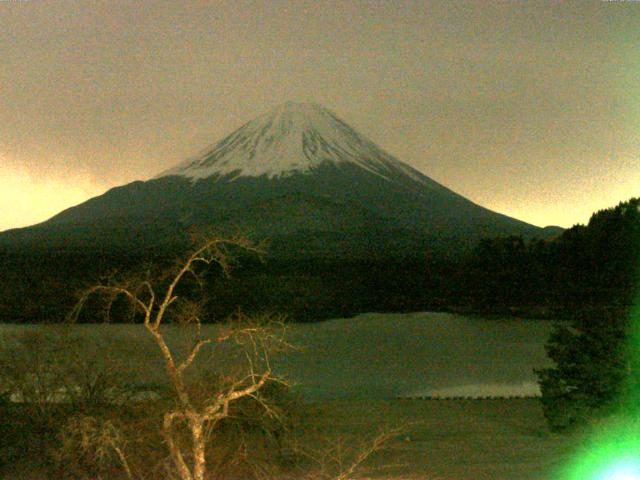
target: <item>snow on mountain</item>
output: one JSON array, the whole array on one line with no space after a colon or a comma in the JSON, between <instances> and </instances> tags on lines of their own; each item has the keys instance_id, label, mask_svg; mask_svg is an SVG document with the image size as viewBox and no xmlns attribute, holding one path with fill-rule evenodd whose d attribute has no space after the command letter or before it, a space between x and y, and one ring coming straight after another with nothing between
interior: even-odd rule
<instances>
[{"instance_id":1,"label":"snow on mountain","mask_svg":"<svg viewBox=\"0 0 640 480\"><path fill-rule=\"evenodd\" d=\"M437 184L407 165L398 160L355 131L330 111L317 104L287 102L249 122L220 141L206 149L197 156L159 174L155 178L175 175L187 177L194 180L207 178L218 175L232 181L243 176L255 177L264 176L268 178L284 177L297 173L306 173L326 163L341 164L350 163L386 179L400 174L431 188Z\"/></svg>"}]
</instances>

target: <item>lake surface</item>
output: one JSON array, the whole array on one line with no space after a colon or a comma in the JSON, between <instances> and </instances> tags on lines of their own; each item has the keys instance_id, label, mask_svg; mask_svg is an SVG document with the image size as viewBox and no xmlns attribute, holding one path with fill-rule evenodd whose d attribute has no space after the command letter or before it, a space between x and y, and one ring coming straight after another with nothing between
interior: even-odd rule
<instances>
[{"instance_id":1,"label":"lake surface","mask_svg":"<svg viewBox=\"0 0 640 480\"><path fill-rule=\"evenodd\" d=\"M539 394L533 369L551 365L543 348L552 328L552 321L507 319L487 319L443 313L424 312L408 314L365 314L349 319L335 319L316 324L294 326L288 336L293 343L303 346L304 350L291 352L276 363L276 368L300 383L298 390L308 397L363 397L372 398L439 396L526 396Z\"/></svg>"},{"instance_id":2,"label":"lake surface","mask_svg":"<svg viewBox=\"0 0 640 480\"><path fill-rule=\"evenodd\" d=\"M295 389L306 398L364 398L482 396L529 396L539 394L533 369L552 365L543 349L552 327L552 321L517 319L488 319L444 313L422 312L407 314L363 314L353 318L328 320L320 323L289 325L286 339L299 348L273 358L274 371L292 381ZM86 337L98 360L101 355L117 356L140 368L146 383L152 384L163 380L162 361L142 325L78 325L69 327L74 333ZM0 334L7 339L13 333L29 329L47 329L41 326L0 325ZM172 343L177 344L181 335L176 328L168 328ZM203 333L214 335L217 326L204 326Z\"/></svg>"}]
</instances>

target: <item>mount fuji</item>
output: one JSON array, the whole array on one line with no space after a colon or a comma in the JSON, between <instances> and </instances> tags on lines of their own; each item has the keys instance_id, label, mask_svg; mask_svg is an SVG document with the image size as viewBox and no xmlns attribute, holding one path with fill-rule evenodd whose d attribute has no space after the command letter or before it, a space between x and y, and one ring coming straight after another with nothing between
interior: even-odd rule
<instances>
[{"instance_id":1,"label":"mount fuji","mask_svg":"<svg viewBox=\"0 0 640 480\"><path fill-rule=\"evenodd\" d=\"M546 237L543 229L484 208L459 195L387 153L322 106L287 102L249 122L197 155L145 181L138 181L116 188L62 212L42 224L0 233L0 244L43 246L59 249L120 249L155 248L184 237L189 226L210 225L223 232L239 230L253 236L271 239L270 254L279 257L347 257L351 258L394 257L420 257L433 253L458 253L469 249L482 237L517 234L527 237Z\"/></svg>"}]
</instances>

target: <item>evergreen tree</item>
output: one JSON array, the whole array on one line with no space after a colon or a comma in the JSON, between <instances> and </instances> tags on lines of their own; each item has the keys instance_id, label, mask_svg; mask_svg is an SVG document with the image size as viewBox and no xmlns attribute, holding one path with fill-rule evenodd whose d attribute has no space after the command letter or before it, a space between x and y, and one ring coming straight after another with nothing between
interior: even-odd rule
<instances>
[{"instance_id":1,"label":"evergreen tree","mask_svg":"<svg viewBox=\"0 0 640 480\"><path fill-rule=\"evenodd\" d=\"M546 346L547 353L557 366L553 368L537 370L542 396L541 400L545 416L552 430L560 430L587 421L591 418L607 413L615 404L621 393L627 372L624 351L625 323L613 318L601 318L601 321L589 321L581 328L576 328L576 321L573 325L557 324Z\"/></svg>"},{"instance_id":2,"label":"evergreen tree","mask_svg":"<svg viewBox=\"0 0 640 480\"><path fill-rule=\"evenodd\" d=\"M558 284L575 301L580 300L598 308L578 308L579 314L570 322L558 323L546 346L548 355L555 363L555 367L537 371L545 416L553 429L561 429L584 422L595 416L607 413L625 395L625 386L634 384L633 376L639 374L635 364L638 359L632 352L628 340L639 327L631 319L638 297L633 295L638 286L638 276L640 265L640 199L633 199L614 208L595 213L586 227L573 228L564 234L554 248L560 278L567 277Z\"/></svg>"}]
</instances>

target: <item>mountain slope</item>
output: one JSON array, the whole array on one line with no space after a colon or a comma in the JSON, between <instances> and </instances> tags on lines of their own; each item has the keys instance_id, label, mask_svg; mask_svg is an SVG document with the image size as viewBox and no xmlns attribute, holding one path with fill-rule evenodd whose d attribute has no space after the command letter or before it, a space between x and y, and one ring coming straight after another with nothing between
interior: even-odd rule
<instances>
[{"instance_id":1,"label":"mountain slope","mask_svg":"<svg viewBox=\"0 0 640 480\"><path fill-rule=\"evenodd\" d=\"M256 236L276 239L276 255L304 255L309 249L304 245L315 237L335 241L321 241L314 254L342 256L423 256L427 250L457 252L470 248L480 237L511 234L544 237L542 229L486 209L464 198L398 160L355 131L329 111L317 105L286 103L251 121L198 155L144 182L140 181L116 188L67 210L37 226L0 233L0 243L36 244L59 248L116 247L133 249L157 245L179 237L190 225L212 225L223 231L240 229ZM387 250L391 244L396 251Z\"/></svg>"}]
</instances>

